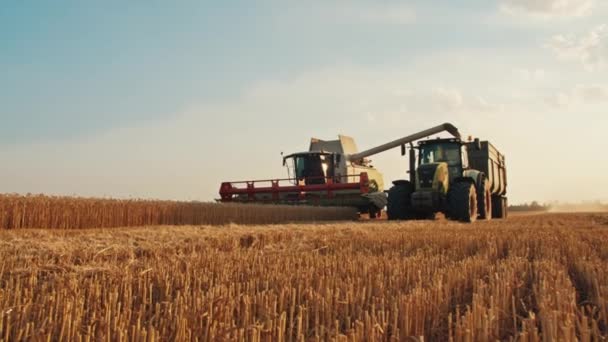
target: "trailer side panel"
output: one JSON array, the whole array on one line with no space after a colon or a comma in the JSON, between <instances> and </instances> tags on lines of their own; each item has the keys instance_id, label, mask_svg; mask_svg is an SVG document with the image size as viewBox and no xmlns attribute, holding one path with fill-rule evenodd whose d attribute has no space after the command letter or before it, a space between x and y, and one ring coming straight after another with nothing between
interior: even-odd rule
<instances>
[{"instance_id":1,"label":"trailer side panel","mask_svg":"<svg viewBox=\"0 0 608 342\"><path fill-rule=\"evenodd\" d=\"M467 143L467 148L469 159L469 163L471 168L484 172L490 181L491 185L491 191L493 195L503 196L506 195L507 180L506 171L505 158L489 141L480 141L480 149L476 142Z\"/></svg>"}]
</instances>

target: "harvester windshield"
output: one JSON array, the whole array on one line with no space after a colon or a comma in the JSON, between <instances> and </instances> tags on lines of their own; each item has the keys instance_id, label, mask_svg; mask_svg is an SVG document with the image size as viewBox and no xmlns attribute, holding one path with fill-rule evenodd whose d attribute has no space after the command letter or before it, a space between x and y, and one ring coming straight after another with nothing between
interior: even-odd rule
<instances>
[{"instance_id":1,"label":"harvester windshield","mask_svg":"<svg viewBox=\"0 0 608 342\"><path fill-rule=\"evenodd\" d=\"M306 185L315 184L325 184L327 178L334 177L334 163L332 154L322 153L303 153L291 155L284 159L289 160L288 166L294 170L294 182L298 183L303 181Z\"/></svg>"}]
</instances>

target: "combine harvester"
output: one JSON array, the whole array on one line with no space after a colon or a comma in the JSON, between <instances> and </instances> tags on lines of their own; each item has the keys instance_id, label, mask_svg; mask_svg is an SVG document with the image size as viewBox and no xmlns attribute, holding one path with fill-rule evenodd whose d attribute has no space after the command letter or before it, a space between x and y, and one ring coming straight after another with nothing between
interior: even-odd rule
<instances>
[{"instance_id":1,"label":"combine harvester","mask_svg":"<svg viewBox=\"0 0 608 342\"><path fill-rule=\"evenodd\" d=\"M434 217L435 213L442 212L449 218L472 223L478 218L486 219L506 217L506 173L504 157L488 142L478 140L463 142L458 130L454 125L446 123L358 153L353 139L346 136L339 136L338 140L326 141L313 138L310 143L309 151L289 155L283 158L283 163L288 169L289 178L232 182L223 182L220 187L220 202L234 202L356 207L360 213L369 213L371 218L379 217L382 210L386 205L388 218L392 220L418 219ZM401 153L405 156L407 144L410 148L410 180L395 180L391 189L385 192L382 174L372 166L366 158L401 146ZM424 140L413 146L414 142L443 132L449 132L454 138Z\"/></svg>"}]
</instances>

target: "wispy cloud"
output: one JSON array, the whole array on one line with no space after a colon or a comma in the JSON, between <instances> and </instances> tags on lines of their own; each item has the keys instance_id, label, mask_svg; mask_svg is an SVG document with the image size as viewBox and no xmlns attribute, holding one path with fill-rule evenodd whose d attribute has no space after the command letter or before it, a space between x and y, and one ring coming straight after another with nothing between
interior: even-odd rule
<instances>
[{"instance_id":1,"label":"wispy cloud","mask_svg":"<svg viewBox=\"0 0 608 342\"><path fill-rule=\"evenodd\" d=\"M526 82L539 82L544 80L546 76L546 73L544 69L538 68L531 69L527 68L518 68L514 69L514 71L521 79L522 80Z\"/></svg>"},{"instance_id":2,"label":"wispy cloud","mask_svg":"<svg viewBox=\"0 0 608 342\"><path fill-rule=\"evenodd\" d=\"M545 18L566 17L579 17L591 14L592 11L595 5L595 0L502 0L500 5L501 11L514 15L527 15Z\"/></svg>"},{"instance_id":3,"label":"wispy cloud","mask_svg":"<svg viewBox=\"0 0 608 342\"><path fill-rule=\"evenodd\" d=\"M608 102L608 85L594 84L580 84L573 87L569 90L560 92L548 100L550 104L558 107L569 107L585 105L591 105Z\"/></svg>"},{"instance_id":4,"label":"wispy cloud","mask_svg":"<svg viewBox=\"0 0 608 342\"><path fill-rule=\"evenodd\" d=\"M588 71L603 69L608 63L608 25L604 24L594 28L587 32L581 35L567 34L554 35L545 46L550 49L562 60L571 60L580 62Z\"/></svg>"}]
</instances>

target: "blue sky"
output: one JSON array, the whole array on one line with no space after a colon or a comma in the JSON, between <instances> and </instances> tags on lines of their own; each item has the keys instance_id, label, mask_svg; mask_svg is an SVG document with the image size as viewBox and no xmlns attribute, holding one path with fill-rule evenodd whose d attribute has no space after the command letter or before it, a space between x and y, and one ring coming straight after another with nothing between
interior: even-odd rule
<instances>
[{"instance_id":1,"label":"blue sky","mask_svg":"<svg viewBox=\"0 0 608 342\"><path fill-rule=\"evenodd\" d=\"M362 149L446 121L452 121L464 131L491 140L508 154L511 198L515 201L607 199L601 189L608 187L608 158L598 158L597 146L608 146L602 137L608 126L605 110L608 99L608 11L606 4L592 0L390 1L267 1L212 2L102 1L7 1L0 8L0 157L4 161L0 179L2 192L73 194L89 196L142 197L209 200L215 197L220 180L284 176L278 153L306 149L309 137L331 138L340 133L354 136ZM386 181L403 177L405 162L396 152L375 157L376 164L385 173ZM571 143L584 138L597 148L582 148ZM579 174L581 185L570 180Z\"/></svg>"}]
</instances>

